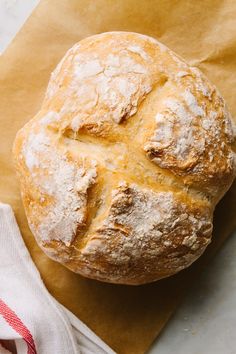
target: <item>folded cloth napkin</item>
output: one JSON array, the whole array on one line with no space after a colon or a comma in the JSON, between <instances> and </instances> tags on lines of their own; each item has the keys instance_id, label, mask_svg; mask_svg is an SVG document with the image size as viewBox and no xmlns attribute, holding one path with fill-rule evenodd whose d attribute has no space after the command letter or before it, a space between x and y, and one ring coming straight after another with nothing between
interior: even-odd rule
<instances>
[{"instance_id":1,"label":"folded cloth napkin","mask_svg":"<svg viewBox=\"0 0 236 354\"><path fill-rule=\"evenodd\" d=\"M75 354L79 353L84 354L111 354L115 352L110 348L83 323L53 298L46 289L23 241L13 213L11 207L5 204L0 203L0 353L35 354Z\"/></svg>"}]
</instances>

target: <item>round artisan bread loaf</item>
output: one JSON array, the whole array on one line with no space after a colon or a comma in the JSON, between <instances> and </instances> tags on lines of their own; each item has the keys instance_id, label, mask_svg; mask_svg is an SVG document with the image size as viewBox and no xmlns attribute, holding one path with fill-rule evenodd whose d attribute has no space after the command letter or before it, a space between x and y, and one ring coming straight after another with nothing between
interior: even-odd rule
<instances>
[{"instance_id":1,"label":"round artisan bread loaf","mask_svg":"<svg viewBox=\"0 0 236 354\"><path fill-rule=\"evenodd\" d=\"M214 86L195 68L191 67L179 57L155 39L137 33L111 32L97 35L84 39L69 50L52 74L41 109L18 133L14 145L14 154L21 185L22 197L29 225L39 244L48 256L62 263L73 271L88 277L112 283L139 284L150 282L173 274L188 266L201 255L211 240L213 212L216 204L230 186L235 176L234 136L231 118L224 101Z\"/></svg>"}]
</instances>

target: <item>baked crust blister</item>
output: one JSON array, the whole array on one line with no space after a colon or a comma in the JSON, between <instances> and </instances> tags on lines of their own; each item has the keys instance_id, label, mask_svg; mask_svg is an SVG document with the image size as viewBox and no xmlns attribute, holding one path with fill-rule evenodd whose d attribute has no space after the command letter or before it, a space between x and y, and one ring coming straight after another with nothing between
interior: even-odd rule
<instances>
[{"instance_id":1,"label":"baked crust blister","mask_svg":"<svg viewBox=\"0 0 236 354\"><path fill-rule=\"evenodd\" d=\"M39 244L48 255L74 271L86 276L108 282L128 284L140 284L157 280L175 273L188 266L201 255L211 240L213 212L216 204L230 186L235 176L236 166L234 148L235 136L231 118L224 101L216 89L197 68L192 68L170 50L154 39L137 33L119 32L109 32L84 39L68 51L51 76L43 104L37 115L18 132L14 145L14 155L21 184L22 197L29 225Z\"/></svg>"}]
</instances>

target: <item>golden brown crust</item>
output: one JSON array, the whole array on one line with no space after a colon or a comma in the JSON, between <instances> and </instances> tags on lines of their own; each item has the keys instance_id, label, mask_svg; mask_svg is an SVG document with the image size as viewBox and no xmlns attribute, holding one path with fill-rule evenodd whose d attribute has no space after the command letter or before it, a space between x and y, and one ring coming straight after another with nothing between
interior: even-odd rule
<instances>
[{"instance_id":1,"label":"golden brown crust","mask_svg":"<svg viewBox=\"0 0 236 354\"><path fill-rule=\"evenodd\" d=\"M234 134L231 119L223 99L217 91L197 69L190 67L170 50L152 38L135 33L111 32L87 38L70 49L52 74L41 110L34 118L19 131L14 144L14 154L21 183L22 196L29 224L38 242L47 254L76 272L89 277L109 282L131 284L140 284L152 281L171 275L188 266L201 255L211 239L213 210L216 204L230 186L235 175L235 154L233 150Z\"/></svg>"}]
</instances>

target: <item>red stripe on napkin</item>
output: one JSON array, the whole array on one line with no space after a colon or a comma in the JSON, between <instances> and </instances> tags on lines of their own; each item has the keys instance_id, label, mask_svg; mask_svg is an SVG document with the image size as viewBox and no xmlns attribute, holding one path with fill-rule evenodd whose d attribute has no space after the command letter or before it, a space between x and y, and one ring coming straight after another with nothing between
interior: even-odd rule
<instances>
[{"instance_id":1,"label":"red stripe on napkin","mask_svg":"<svg viewBox=\"0 0 236 354\"><path fill-rule=\"evenodd\" d=\"M29 330L23 323L13 310L11 310L5 302L0 299L0 315L2 315L5 320L15 331L21 335L23 339L26 343L28 349L27 354L37 354L37 353L33 337Z\"/></svg>"}]
</instances>

